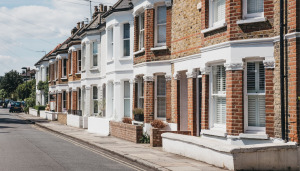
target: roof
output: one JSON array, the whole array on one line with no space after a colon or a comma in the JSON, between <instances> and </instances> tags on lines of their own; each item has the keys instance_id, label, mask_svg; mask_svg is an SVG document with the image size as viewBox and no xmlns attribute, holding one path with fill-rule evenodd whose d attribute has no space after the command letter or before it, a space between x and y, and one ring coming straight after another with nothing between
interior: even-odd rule
<instances>
[{"instance_id":1,"label":"roof","mask_svg":"<svg viewBox=\"0 0 300 171\"><path fill-rule=\"evenodd\" d=\"M133 5L131 1L132 0L120 0L114 4L111 9L110 8L107 12L106 11L103 15L104 18L108 17L110 15L115 12L126 11L133 9Z\"/></svg>"}]
</instances>

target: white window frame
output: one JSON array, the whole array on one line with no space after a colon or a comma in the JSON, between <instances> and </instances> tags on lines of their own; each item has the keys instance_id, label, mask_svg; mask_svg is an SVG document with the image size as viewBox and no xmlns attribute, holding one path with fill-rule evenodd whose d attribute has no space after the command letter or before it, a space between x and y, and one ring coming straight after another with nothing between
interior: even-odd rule
<instances>
[{"instance_id":1,"label":"white window frame","mask_svg":"<svg viewBox=\"0 0 300 171\"><path fill-rule=\"evenodd\" d=\"M80 73L81 73L82 69L82 54L81 50L78 50L77 53L77 72ZM80 56L80 60L79 58Z\"/></svg>"},{"instance_id":2,"label":"white window frame","mask_svg":"<svg viewBox=\"0 0 300 171\"><path fill-rule=\"evenodd\" d=\"M165 46L166 44L166 42L162 43L158 43L158 37L157 39L158 33L158 25L159 27L158 22L158 7L160 7L165 6L166 8L166 23L162 24L159 25L165 25L167 30L167 6L164 4L160 4L156 6L155 9L155 40L154 38L155 42L155 47ZM167 32L166 34L166 41L167 39Z\"/></svg>"},{"instance_id":3,"label":"white window frame","mask_svg":"<svg viewBox=\"0 0 300 171\"><path fill-rule=\"evenodd\" d=\"M71 55L70 56L70 75L74 74L73 73L73 51L70 51Z\"/></svg>"},{"instance_id":4,"label":"white window frame","mask_svg":"<svg viewBox=\"0 0 300 171\"><path fill-rule=\"evenodd\" d=\"M67 59L66 58L62 58L62 76L63 78L67 77Z\"/></svg>"},{"instance_id":5,"label":"white window frame","mask_svg":"<svg viewBox=\"0 0 300 171\"><path fill-rule=\"evenodd\" d=\"M209 84L209 127L210 129L219 131L226 132L226 118L225 120L225 124L217 124L215 123L216 115L216 110L215 105L216 107L216 102L215 98L218 97L226 98L226 89L225 92L221 92L217 94L214 94L213 91L213 85L214 87L213 78L213 67L216 66L220 65L224 66L224 63L216 63L210 66L210 67ZM225 76L226 74L226 68L225 70ZM225 113L225 119L226 117L227 113L226 115Z\"/></svg>"},{"instance_id":6,"label":"white window frame","mask_svg":"<svg viewBox=\"0 0 300 171\"><path fill-rule=\"evenodd\" d=\"M144 81L142 77L140 77L137 82L138 88L138 92L135 93L139 93L137 95L138 100L137 98L138 102L137 100L137 107L140 108L144 108L144 103L142 104L140 103L140 99L143 99L143 103L144 101L144 92L141 90L144 90Z\"/></svg>"},{"instance_id":7,"label":"white window frame","mask_svg":"<svg viewBox=\"0 0 300 171\"><path fill-rule=\"evenodd\" d=\"M131 55L130 44L130 36L131 38L130 27L131 27L129 23L124 23L123 26L123 38L122 36L123 42L122 40L123 43L123 47L122 45L123 49L122 47L123 57L129 57ZM125 53L125 41L128 41L129 39L129 50L128 48L129 52L129 55L126 56ZM129 37L127 38L124 37L125 33L125 25L129 24L127 25L129 25Z\"/></svg>"},{"instance_id":8,"label":"white window frame","mask_svg":"<svg viewBox=\"0 0 300 171\"><path fill-rule=\"evenodd\" d=\"M224 10L225 12L224 17L225 15L224 19L217 22L214 21L214 14L215 16L214 9L214 1L216 0L209 0L209 27L216 27L223 26L225 22L226 16L226 0L224 0L225 2L225 10Z\"/></svg>"},{"instance_id":9,"label":"white window frame","mask_svg":"<svg viewBox=\"0 0 300 171\"><path fill-rule=\"evenodd\" d=\"M109 28L108 29L108 37L107 41L108 39L108 44L107 49L108 47L108 53L107 58L108 56L108 62L112 61L114 58L114 30L113 26Z\"/></svg>"},{"instance_id":10,"label":"white window frame","mask_svg":"<svg viewBox=\"0 0 300 171\"><path fill-rule=\"evenodd\" d=\"M93 113L92 111L93 115L97 115L99 113L99 109L98 100L99 99L98 95L99 97L98 92L98 87L95 85L93 85L92 88L92 94L93 108ZM97 98L94 98L94 88L96 88L97 92ZM95 101L97 104L97 113L95 113Z\"/></svg>"},{"instance_id":11,"label":"white window frame","mask_svg":"<svg viewBox=\"0 0 300 171\"><path fill-rule=\"evenodd\" d=\"M244 80L244 131L247 132L261 132L265 133L266 131L266 127L260 127L248 126L248 95L252 95L265 96L265 92L263 93L248 93L247 86L247 63L250 62L262 62L262 60L246 60L245 63ZM266 81L265 84L266 86Z\"/></svg>"},{"instance_id":12,"label":"white window frame","mask_svg":"<svg viewBox=\"0 0 300 171\"><path fill-rule=\"evenodd\" d=\"M154 91L155 89L154 99L155 109L154 107L155 111L155 119L164 120L166 120L166 107L165 110L165 117L158 117L158 112L157 114L158 110L157 108L158 106L157 101L158 103L158 97L164 97L165 99L165 106L166 104L166 94L164 95L157 95L158 93L157 84L158 86L158 76L163 76L165 79L165 75L159 74L160 75L155 75L155 87ZM165 86L165 93L167 92L166 89L166 83Z\"/></svg>"},{"instance_id":13,"label":"white window frame","mask_svg":"<svg viewBox=\"0 0 300 171\"><path fill-rule=\"evenodd\" d=\"M248 14L247 9L247 1L249 0L243 0L243 18L245 19L256 18L260 18L264 17L264 12L260 12L251 14ZM264 7L263 8L264 10Z\"/></svg>"},{"instance_id":14,"label":"white window frame","mask_svg":"<svg viewBox=\"0 0 300 171\"><path fill-rule=\"evenodd\" d=\"M99 45L97 41L93 41L92 43L91 41L91 57L92 55L91 60L92 60L91 63L91 67L93 68L97 68L99 64L98 55L99 54L98 49L98 45ZM94 52L94 44L97 44L96 49L97 49L97 53L95 55ZM94 64L94 60L95 56L97 60L97 65Z\"/></svg>"},{"instance_id":15,"label":"white window frame","mask_svg":"<svg viewBox=\"0 0 300 171\"><path fill-rule=\"evenodd\" d=\"M82 65L81 70L84 71L85 69L86 55L86 46L85 42L82 46L82 52L81 50L82 55L81 53Z\"/></svg>"},{"instance_id":16,"label":"white window frame","mask_svg":"<svg viewBox=\"0 0 300 171\"><path fill-rule=\"evenodd\" d=\"M129 112L129 116L126 116L125 113L125 105L126 103L125 102L126 100L129 101L129 109L130 111L130 100L131 102L130 93L131 95L130 88L130 84L129 80L125 80L123 83L123 89L124 91L123 96L124 108L123 106L124 112L124 117L131 117L131 113ZM126 92L125 86L125 82L128 82L129 86L129 97L125 97L125 90Z\"/></svg>"},{"instance_id":17,"label":"white window frame","mask_svg":"<svg viewBox=\"0 0 300 171\"><path fill-rule=\"evenodd\" d=\"M143 13L139 14L138 18L139 22L138 21L139 25L138 27L139 33L139 40L138 42L139 46L139 50L140 50L144 49L145 39L145 12L141 12ZM141 28L142 28L142 16L144 16L144 22L143 20L144 25L143 26L144 26L142 30Z\"/></svg>"}]
</instances>

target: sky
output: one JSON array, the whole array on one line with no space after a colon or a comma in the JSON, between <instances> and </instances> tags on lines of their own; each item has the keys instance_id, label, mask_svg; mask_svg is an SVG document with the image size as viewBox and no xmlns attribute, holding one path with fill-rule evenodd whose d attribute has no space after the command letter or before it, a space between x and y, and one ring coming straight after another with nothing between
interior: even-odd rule
<instances>
[{"instance_id":1,"label":"sky","mask_svg":"<svg viewBox=\"0 0 300 171\"><path fill-rule=\"evenodd\" d=\"M23 67L35 68L34 65L37 61L45 55L46 50L46 54L69 37L71 33L71 29L75 27L77 22L84 21L85 18L90 18L90 8L88 0L0 0L0 76L1 76L13 69L21 72ZM118 0L92 0L92 10L101 3L105 5L111 6Z\"/></svg>"}]
</instances>

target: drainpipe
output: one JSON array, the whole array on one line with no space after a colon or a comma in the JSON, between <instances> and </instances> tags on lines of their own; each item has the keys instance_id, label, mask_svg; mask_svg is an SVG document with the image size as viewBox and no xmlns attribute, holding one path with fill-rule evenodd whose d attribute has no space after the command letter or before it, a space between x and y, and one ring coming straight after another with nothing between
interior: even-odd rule
<instances>
[{"instance_id":1,"label":"drainpipe","mask_svg":"<svg viewBox=\"0 0 300 171\"><path fill-rule=\"evenodd\" d=\"M282 139L285 140L286 140L285 121L285 105L284 80L285 76L284 75L284 0L280 0L280 82L281 100L281 123Z\"/></svg>"}]
</instances>

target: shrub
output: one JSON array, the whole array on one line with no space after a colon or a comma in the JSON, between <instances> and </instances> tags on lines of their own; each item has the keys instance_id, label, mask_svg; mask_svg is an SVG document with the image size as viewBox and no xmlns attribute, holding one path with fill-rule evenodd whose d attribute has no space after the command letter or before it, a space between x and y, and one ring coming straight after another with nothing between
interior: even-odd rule
<instances>
[{"instance_id":1,"label":"shrub","mask_svg":"<svg viewBox=\"0 0 300 171\"><path fill-rule=\"evenodd\" d=\"M146 133L144 133L140 139L140 143L149 144L150 142L150 136Z\"/></svg>"},{"instance_id":2,"label":"shrub","mask_svg":"<svg viewBox=\"0 0 300 171\"><path fill-rule=\"evenodd\" d=\"M163 121L159 120L155 120L151 122L151 126L155 128L161 129L165 127L166 125Z\"/></svg>"},{"instance_id":3,"label":"shrub","mask_svg":"<svg viewBox=\"0 0 300 171\"><path fill-rule=\"evenodd\" d=\"M136 115L143 115L144 113L144 109L140 108L136 108L133 110L133 114Z\"/></svg>"},{"instance_id":4,"label":"shrub","mask_svg":"<svg viewBox=\"0 0 300 171\"><path fill-rule=\"evenodd\" d=\"M35 99L30 97L28 98L26 98L25 101L27 105L27 106L32 107L34 107L35 103Z\"/></svg>"},{"instance_id":5,"label":"shrub","mask_svg":"<svg viewBox=\"0 0 300 171\"><path fill-rule=\"evenodd\" d=\"M34 109L39 110L37 111L44 110L45 110L46 106L34 106Z\"/></svg>"},{"instance_id":6,"label":"shrub","mask_svg":"<svg viewBox=\"0 0 300 171\"><path fill-rule=\"evenodd\" d=\"M123 117L122 122L128 124L132 124L132 119L130 118L124 118Z\"/></svg>"}]
</instances>

